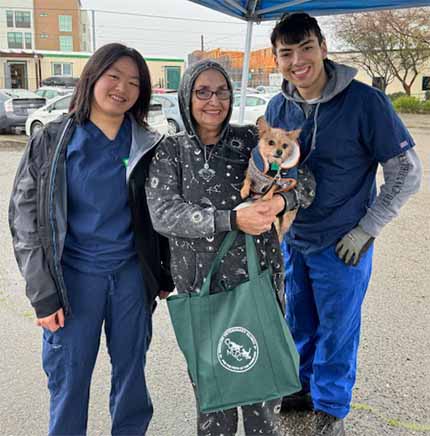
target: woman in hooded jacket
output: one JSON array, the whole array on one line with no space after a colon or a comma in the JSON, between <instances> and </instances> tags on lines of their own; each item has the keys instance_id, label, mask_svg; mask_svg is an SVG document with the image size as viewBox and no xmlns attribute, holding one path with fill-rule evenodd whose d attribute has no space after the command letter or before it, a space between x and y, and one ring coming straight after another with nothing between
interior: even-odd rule
<instances>
[{"instance_id":1,"label":"woman in hooded jacket","mask_svg":"<svg viewBox=\"0 0 430 436\"><path fill-rule=\"evenodd\" d=\"M146 186L148 205L155 230L169 238L171 254L171 272L178 293L198 291L227 232L237 229L242 230L234 245L226 255L213 281L217 284L221 281L226 289L233 288L248 279L244 232L254 236L262 270L271 266L273 273L273 282L279 298L283 300L283 263L277 235L273 224L277 215L297 205L296 196L293 192L276 195L269 201L257 201L248 207L234 210L241 202L240 192L251 152L259 139L255 125L234 126L229 123L233 104L232 85L226 72L216 61L204 60L190 66L184 74L179 91L179 105L186 131L164 139L158 147L152 162ZM242 407L246 434L277 434L276 416L280 409L280 400L275 400ZM223 412L198 413L197 423L198 435L231 435L237 432L237 408L221 411ZM217 292L216 286L210 292Z\"/></svg>"},{"instance_id":2,"label":"woman in hooded jacket","mask_svg":"<svg viewBox=\"0 0 430 436\"><path fill-rule=\"evenodd\" d=\"M122 44L112 43L99 48L87 62L71 102L70 113L48 124L30 139L19 166L13 188L9 211L9 220L17 262L26 281L27 294L36 313L37 323L43 330L42 358L50 393L50 410L49 435L86 435L87 429L88 407L91 379L99 348L103 324L112 367L110 406L112 421L111 435L144 435L154 411L146 385L144 369L147 351L151 337L151 318L156 296L164 297L174 287L167 267L169 252L166 239L153 230L146 204L144 182L151 157L162 136L150 130L146 123L151 97L151 85L148 67L139 52Z\"/></svg>"}]
</instances>

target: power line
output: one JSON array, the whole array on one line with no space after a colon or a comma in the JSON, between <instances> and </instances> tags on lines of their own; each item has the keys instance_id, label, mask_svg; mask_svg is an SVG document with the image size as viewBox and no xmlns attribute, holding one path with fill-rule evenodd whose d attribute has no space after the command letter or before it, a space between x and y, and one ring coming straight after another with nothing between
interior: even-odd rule
<instances>
[{"instance_id":1,"label":"power line","mask_svg":"<svg viewBox=\"0 0 430 436\"><path fill-rule=\"evenodd\" d=\"M175 17L155 15L139 13L133 13L120 11L99 9L81 9L73 8L75 9L67 8L36 8L14 7L8 7L0 6L0 9L10 10L43 11L50 11L48 10L57 11L79 11L88 12L92 11L100 13L108 14L123 15L127 16L140 17L173 20L190 22L188 21L207 23L223 24L227 24L245 26L246 22L237 22L229 21L213 20L201 19L185 17Z\"/></svg>"}]
</instances>

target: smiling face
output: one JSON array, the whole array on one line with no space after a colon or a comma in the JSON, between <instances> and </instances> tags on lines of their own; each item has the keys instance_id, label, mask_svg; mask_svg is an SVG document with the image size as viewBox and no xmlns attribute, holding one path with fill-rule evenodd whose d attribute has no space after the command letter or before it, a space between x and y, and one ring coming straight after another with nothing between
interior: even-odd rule
<instances>
[{"instance_id":1,"label":"smiling face","mask_svg":"<svg viewBox=\"0 0 430 436\"><path fill-rule=\"evenodd\" d=\"M275 60L280 72L287 81L295 85L298 91L303 98L307 100L320 97L323 89L327 81L327 76L324 67L324 60L327 56L327 49L325 41L320 44L317 37L312 32L299 43L295 44L287 44L278 40L276 44L276 49Z\"/></svg>"},{"instance_id":2,"label":"smiling face","mask_svg":"<svg viewBox=\"0 0 430 436\"><path fill-rule=\"evenodd\" d=\"M133 107L139 97L140 87L138 68L134 60L129 57L121 57L106 70L97 81L94 86L91 108L91 113L96 112L104 116L116 118L123 117L125 113Z\"/></svg>"},{"instance_id":3,"label":"smiling face","mask_svg":"<svg viewBox=\"0 0 430 436\"><path fill-rule=\"evenodd\" d=\"M201 137L205 131L219 131L228 114L231 102L231 97L225 100L220 98L214 93L208 101L197 98L196 91L205 89L214 92L214 91L229 90L227 82L224 76L218 70L210 69L201 73L194 82L193 91L191 101L191 112L196 124L196 129Z\"/></svg>"}]
</instances>

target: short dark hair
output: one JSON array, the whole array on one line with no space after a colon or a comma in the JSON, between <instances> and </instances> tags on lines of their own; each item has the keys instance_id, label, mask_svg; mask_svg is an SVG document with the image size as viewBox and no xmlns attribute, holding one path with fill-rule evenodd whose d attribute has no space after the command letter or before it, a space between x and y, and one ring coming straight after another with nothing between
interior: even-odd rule
<instances>
[{"instance_id":1,"label":"short dark hair","mask_svg":"<svg viewBox=\"0 0 430 436\"><path fill-rule=\"evenodd\" d=\"M118 43L110 43L101 47L90 57L83 70L77 85L70 104L69 110L75 117L78 123L81 124L89 119L93 97L93 92L95 84L99 79L116 61L122 57L128 57L134 60L137 66L138 70L140 90L138 99L129 111L134 117L139 124L146 126L146 122L149 109L152 90L149 70L147 65L141 54L137 50Z\"/></svg>"},{"instance_id":2,"label":"short dark hair","mask_svg":"<svg viewBox=\"0 0 430 436\"><path fill-rule=\"evenodd\" d=\"M279 22L275 26L272 31L271 36L272 51L276 55L276 45L278 41L280 41L285 44L298 44L313 33L317 38L320 46L324 40L324 37L316 19L306 13L300 13L292 13L284 14Z\"/></svg>"}]
</instances>

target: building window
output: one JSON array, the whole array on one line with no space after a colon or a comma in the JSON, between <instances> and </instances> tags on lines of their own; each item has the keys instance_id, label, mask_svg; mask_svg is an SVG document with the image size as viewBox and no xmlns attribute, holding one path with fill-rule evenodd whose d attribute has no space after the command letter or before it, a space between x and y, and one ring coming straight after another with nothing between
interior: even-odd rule
<instances>
[{"instance_id":1,"label":"building window","mask_svg":"<svg viewBox=\"0 0 430 436\"><path fill-rule=\"evenodd\" d=\"M40 38L43 39L47 39L49 37L48 34L44 33L42 33L41 35L40 33Z\"/></svg>"},{"instance_id":2,"label":"building window","mask_svg":"<svg viewBox=\"0 0 430 436\"><path fill-rule=\"evenodd\" d=\"M422 90L425 91L430 91L430 76L423 76L422 79Z\"/></svg>"},{"instance_id":3,"label":"building window","mask_svg":"<svg viewBox=\"0 0 430 436\"><path fill-rule=\"evenodd\" d=\"M13 11L8 11L10 10L6 11L7 25L7 27L14 27Z\"/></svg>"},{"instance_id":4,"label":"building window","mask_svg":"<svg viewBox=\"0 0 430 436\"><path fill-rule=\"evenodd\" d=\"M59 76L72 76L72 63L52 63L52 75Z\"/></svg>"},{"instance_id":5,"label":"building window","mask_svg":"<svg viewBox=\"0 0 430 436\"><path fill-rule=\"evenodd\" d=\"M25 33L25 48L28 49L32 49L32 34L30 33Z\"/></svg>"},{"instance_id":6,"label":"building window","mask_svg":"<svg viewBox=\"0 0 430 436\"><path fill-rule=\"evenodd\" d=\"M61 51L73 51L73 37L71 36L59 36L60 48Z\"/></svg>"},{"instance_id":7,"label":"building window","mask_svg":"<svg viewBox=\"0 0 430 436\"><path fill-rule=\"evenodd\" d=\"M38 15L41 17L45 17L48 16L48 13L44 12L42 12Z\"/></svg>"},{"instance_id":8,"label":"building window","mask_svg":"<svg viewBox=\"0 0 430 436\"><path fill-rule=\"evenodd\" d=\"M58 15L59 23L59 31L64 32L72 32L72 16L64 16L60 15L59 17Z\"/></svg>"},{"instance_id":9,"label":"building window","mask_svg":"<svg viewBox=\"0 0 430 436\"><path fill-rule=\"evenodd\" d=\"M20 28L30 28L31 26L31 12L15 11L15 27Z\"/></svg>"},{"instance_id":10,"label":"building window","mask_svg":"<svg viewBox=\"0 0 430 436\"><path fill-rule=\"evenodd\" d=\"M8 38L8 48L12 49L17 48L23 48L23 34L19 32L8 32L7 36Z\"/></svg>"}]
</instances>

